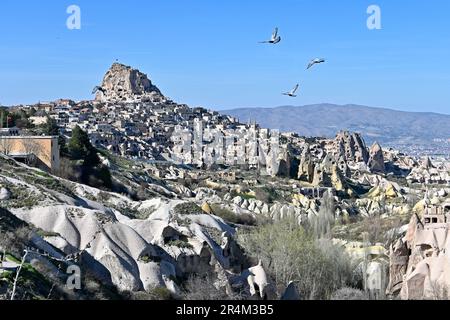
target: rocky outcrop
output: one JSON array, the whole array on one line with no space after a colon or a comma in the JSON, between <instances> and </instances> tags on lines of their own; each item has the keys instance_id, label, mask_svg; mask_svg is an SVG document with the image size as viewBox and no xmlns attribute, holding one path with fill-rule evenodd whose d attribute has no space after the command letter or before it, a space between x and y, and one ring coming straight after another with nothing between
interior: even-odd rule
<instances>
[{"instance_id":1,"label":"rocky outcrop","mask_svg":"<svg viewBox=\"0 0 450 320\"><path fill-rule=\"evenodd\" d=\"M380 173L384 174L386 170L384 160L383 151L380 145L376 142L372 145L372 146L369 151L369 156L368 165L371 172L376 173Z\"/></svg>"},{"instance_id":2,"label":"rocky outcrop","mask_svg":"<svg viewBox=\"0 0 450 320\"><path fill-rule=\"evenodd\" d=\"M146 75L140 71L119 63L114 63L104 77L102 84L98 89L96 93L96 101L105 102L105 101L112 102L142 101L155 102L162 102L165 98L157 87L153 85Z\"/></svg>"},{"instance_id":3,"label":"rocky outcrop","mask_svg":"<svg viewBox=\"0 0 450 320\"><path fill-rule=\"evenodd\" d=\"M221 246L222 250L222 254L224 258L228 259L228 268L232 268L235 273L239 273L243 271L243 268L246 263L246 258L243 253L237 242L231 234L226 232L222 234L222 244Z\"/></svg>"},{"instance_id":4,"label":"rocky outcrop","mask_svg":"<svg viewBox=\"0 0 450 320\"><path fill-rule=\"evenodd\" d=\"M247 280L250 289L250 293L253 299L264 300L275 300L276 296L275 288L273 286L269 281L268 277L264 269L261 261L259 261L258 265L250 268L243 273L243 275Z\"/></svg>"},{"instance_id":5,"label":"rocky outcrop","mask_svg":"<svg viewBox=\"0 0 450 320\"><path fill-rule=\"evenodd\" d=\"M433 164L430 158L428 157L424 158L421 162L421 166L422 168L427 170L430 169L434 168Z\"/></svg>"},{"instance_id":6,"label":"rocky outcrop","mask_svg":"<svg viewBox=\"0 0 450 320\"><path fill-rule=\"evenodd\" d=\"M301 155L298 173L298 179L302 181L311 182L313 181L314 175L314 164L311 155L309 151L309 148L304 148Z\"/></svg>"},{"instance_id":7,"label":"rocky outcrop","mask_svg":"<svg viewBox=\"0 0 450 320\"><path fill-rule=\"evenodd\" d=\"M338 133L334 141L335 145L334 146L335 152L339 159L342 155L346 162L361 163L359 162L367 163L369 156L365 143L363 139L360 134L356 133L351 133L347 131L343 131Z\"/></svg>"},{"instance_id":8,"label":"rocky outcrop","mask_svg":"<svg viewBox=\"0 0 450 320\"><path fill-rule=\"evenodd\" d=\"M181 292L176 279L185 279L192 274L212 273L212 267L216 261L229 274L240 273L247 265L244 260L244 256L234 238L236 230L222 219L213 215L205 213L192 202L158 197L143 201L134 201L122 195L94 188L48 175L48 179L60 187L56 190L50 190L35 181L41 177L40 172L32 170L23 165L0 162L0 189L10 190L11 197L0 200L0 215L3 219L0 228L9 222L1 207L7 207L12 217L19 223L25 222L41 230L44 235L36 235L38 241L34 241L35 249L57 259L76 256L84 270L89 270L95 278L107 285L113 285L120 291L149 291L156 287L166 287L175 297ZM264 283L257 276L254 283ZM25 198L31 205L23 206ZM14 178L9 177L14 171ZM245 277L242 282L247 283Z\"/></svg>"},{"instance_id":9,"label":"rocky outcrop","mask_svg":"<svg viewBox=\"0 0 450 320\"><path fill-rule=\"evenodd\" d=\"M389 279L389 283L387 289L387 294L394 297L399 295L402 287L403 281L404 276L407 270L407 266L408 258L409 251L406 244L400 238L395 244L391 245L390 250Z\"/></svg>"},{"instance_id":10,"label":"rocky outcrop","mask_svg":"<svg viewBox=\"0 0 450 320\"><path fill-rule=\"evenodd\" d=\"M450 203L437 206L426 207L422 217L414 213L405 236L391 247L390 264L390 282L388 288L388 294L393 295L399 295L401 299L411 300L436 299L440 300L449 298L450 279L450 263L448 257L448 253L450 246Z\"/></svg>"},{"instance_id":11,"label":"rocky outcrop","mask_svg":"<svg viewBox=\"0 0 450 320\"><path fill-rule=\"evenodd\" d=\"M266 172L271 176L276 177L274 176L287 177L295 177L298 171L299 161L293 156L289 147L285 146L273 151L274 156L270 156L266 158Z\"/></svg>"},{"instance_id":12,"label":"rocky outcrop","mask_svg":"<svg viewBox=\"0 0 450 320\"><path fill-rule=\"evenodd\" d=\"M450 184L450 164L444 162L438 163L433 164L429 158L426 158L420 165L413 168L410 172L407 178L410 182L414 182L430 184Z\"/></svg>"},{"instance_id":13,"label":"rocky outcrop","mask_svg":"<svg viewBox=\"0 0 450 320\"><path fill-rule=\"evenodd\" d=\"M368 242L349 242L344 240L334 239L334 243L340 245L344 248L352 262L357 268L354 270L363 275L363 286L366 290L370 299L382 299L386 290L388 274L388 256L386 250L382 244L378 243L374 245L368 244Z\"/></svg>"},{"instance_id":14,"label":"rocky outcrop","mask_svg":"<svg viewBox=\"0 0 450 320\"><path fill-rule=\"evenodd\" d=\"M11 194L9 190L3 187L0 187L0 201L2 201L9 200L9 199L11 196Z\"/></svg>"}]
</instances>

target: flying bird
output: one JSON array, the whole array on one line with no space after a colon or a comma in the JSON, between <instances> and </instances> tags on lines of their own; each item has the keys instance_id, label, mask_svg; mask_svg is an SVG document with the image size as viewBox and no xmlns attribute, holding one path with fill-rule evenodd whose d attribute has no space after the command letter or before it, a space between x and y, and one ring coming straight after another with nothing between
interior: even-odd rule
<instances>
[{"instance_id":1,"label":"flying bird","mask_svg":"<svg viewBox=\"0 0 450 320\"><path fill-rule=\"evenodd\" d=\"M308 69L309 69L316 64L324 63L325 61L325 59L321 59L318 58L314 59L308 64L307 70Z\"/></svg>"},{"instance_id":2,"label":"flying bird","mask_svg":"<svg viewBox=\"0 0 450 320\"><path fill-rule=\"evenodd\" d=\"M105 93L105 91L102 87L98 86L97 86L93 89L92 94L96 94L98 91L102 91L100 92Z\"/></svg>"},{"instance_id":3,"label":"flying bird","mask_svg":"<svg viewBox=\"0 0 450 320\"><path fill-rule=\"evenodd\" d=\"M262 41L258 43L263 43L276 44L280 42L281 41L281 37L278 34L278 28L275 28L275 29L270 40L266 41Z\"/></svg>"},{"instance_id":4,"label":"flying bird","mask_svg":"<svg viewBox=\"0 0 450 320\"><path fill-rule=\"evenodd\" d=\"M295 94L299 88L299 84L298 84L289 92L284 93L282 94L290 97L297 97L297 95Z\"/></svg>"}]
</instances>

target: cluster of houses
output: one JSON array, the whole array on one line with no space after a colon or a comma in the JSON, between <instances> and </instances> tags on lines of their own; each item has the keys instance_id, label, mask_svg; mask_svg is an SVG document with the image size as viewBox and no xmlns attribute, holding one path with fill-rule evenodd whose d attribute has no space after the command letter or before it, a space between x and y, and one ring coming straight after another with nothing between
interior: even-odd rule
<instances>
[{"instance_id":1,"label":"cluster of houses","mask_svg":"<svg viewBox=\"0 0 450 320\"><path fill-rule=\"evenodd\" d=\"M180 105L173 103L156 104L145 102L115 103L82 102L74 105L57 105L48 112L49 116L55 119L64 135L70 136L73 129L78 126L88 133L92 144L97 147L105 148L116 154L129 158L148 160L161 160L161 155L168 152L167 147L170 143L170 139L177 126L193 127L195 119L200 118L211 124L220 123L232 124L236 120L230 117L223 116L216 112L209 112L201 107L192 109L185 105Z\"/></svg>"},{"instance_id":2,"label":"cluster of houses","mask_svg":"<svg viewBox=\"0 0 450 320\"><path fill-rule=\"evenodd\" d=\"M439 206L427 205L424 214L423 221L425 228L445 227L448 228L450 221L450 199Z\"/></svg>"},{"instance_id":3,"label":"cluster of houses","mask_svg":"<svg viewBox=\"0 0 450 320\"><path fill-rule=\"evenodd\" d=\"M347 164L354 162L366 163L370 155L360 137L354 134L343 133L334 140L320 139L312 143L295 133L286 133L280 134L275 130L264 129L253 123L240 123L238 119L199 107L191 108L183 104L178 104L168 99L148 101L135 100L127 101L75 101L63 99L52 102L17 107L24 110L34 108L29 120L36 125L43 125L49 116L56 121L63 136L70 138L73 129L78 126L88 133L92 144L96 147L108 150L114 154L127 158L151 163L157 161L171 162L203 168L215 165L240 166L246 169L260 169L272 176L285 171L289 174L295 166L292 156L301 159L300 167L308 170L307 174L311 176L311 163L307 161L311 157L320 161L325 158L325 154L332 154L342 173L348 174ZM54 172L59 166L58 137L26 137L16 128L0 129L0 153L6 153L20 160L27 161L36 145L41 146L41 151L34 155L44 167ZM448 184L448 169L429 167L424 174L423 169L408 165L408 171L412 168L408 180L418 175L417 180L421 182ZM425 173L431 178L423 181L426 177Z\"/></svg>"},{"instance_id":4,"label":"cluster of houses","mask_svg":"<svg viewBox=\"0 0 450 320\"><path fill-rule=\"evenodd\" d=\"M61 134L69 138L74 128L78 126L88 134L93 145L99 148L103 148L123 157L145 161L169 161L201 167L217 155L223 154L223 164L237 165L240 161L255 167L259 165L262 157L258 155L259 146L265 146L265 151L269 152L269 146L275 136L267 129L261 129L255 124L242 124L235 118L202 108L192 108L169 101L157 102L142 101L124 102L86 101L76 102L69 100L56 100L58 101L20 107L35 109L34 115L28 119L37 126L45 122L48 116L54 119L59 126ZM211 141L222 141L216 138L220 135L223 140L223 145L211 149ZM201 143L200 150L195 137L200 134ZM189 141L182 141L184 136L189 137ZM186 142L190 143L188 151L185 146Z\"/></svg>"}]
</instances>

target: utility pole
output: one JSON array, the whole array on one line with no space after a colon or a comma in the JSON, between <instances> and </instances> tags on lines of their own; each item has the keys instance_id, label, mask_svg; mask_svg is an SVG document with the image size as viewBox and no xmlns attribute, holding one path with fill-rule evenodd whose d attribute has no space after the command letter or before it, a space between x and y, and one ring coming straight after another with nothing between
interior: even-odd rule
<instances>
[{"instance_id":1,"label":"utility pole","mask_svg":"<svg viewBox=\"0 0 450 320\"><path fill-rule=\"evenodd\" d=\"M4 112L1 102L0 104L0 129L4 128L3 127L4 115L5 110Z\"/></svg>"},{"instance_id":2,"label":"utility pole","mask_svg":"<svg viewBox=\"0 0 450 320\"><path fill-rule=\"evenodd\" d=\"M365 294L367 299L371 299L370 293L368 289L367 268L368 270L368 252L369 240L369 236L367 232L364 232L363 235L364 258L363 263L363 280L364 284L363 285Z\"/></svg>"}]
</instances>

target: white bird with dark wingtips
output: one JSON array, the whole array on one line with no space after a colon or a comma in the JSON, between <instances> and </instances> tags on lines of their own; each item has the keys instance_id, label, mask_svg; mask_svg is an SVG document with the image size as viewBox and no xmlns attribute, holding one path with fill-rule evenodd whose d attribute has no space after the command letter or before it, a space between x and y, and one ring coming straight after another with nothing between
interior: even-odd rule
<instances>
[{"instance_id":1,"label":"white bird with dark wingtips","mask_svg":"<svg viewBox=\"0 0 450 320\"><path fill-rule=\"evenodd\" d=\"M259 43L263 43L276 44L280 42L281 41L281 37L278 34L278 28L275 28L275 29L270 40L266 41L259 42Z\"/></svg>"},{"instance_id":2,"label":"white bird with dark wingtips","mask_svg":"<svg viewBox=\"0 0 450 320\"><path fill-rule=\"evenodd\" d=\"M297 97L297 95L295 94L299 88L299 84L297 84L290 92L284 93L282 94L290 97Z\"/></svg>"},{"instance_id":3,"label":"white bird with dark wingtips","mask_svg":"<svg viewBox=\"0 0 450 320\"><path fill-rule=\"evenodd\" d=\"M309 69L316 64L320 64L325 62L325 59L315 58L317 59L313 59L308 65L307 69Z\"/></svg>"}]
</instances>

